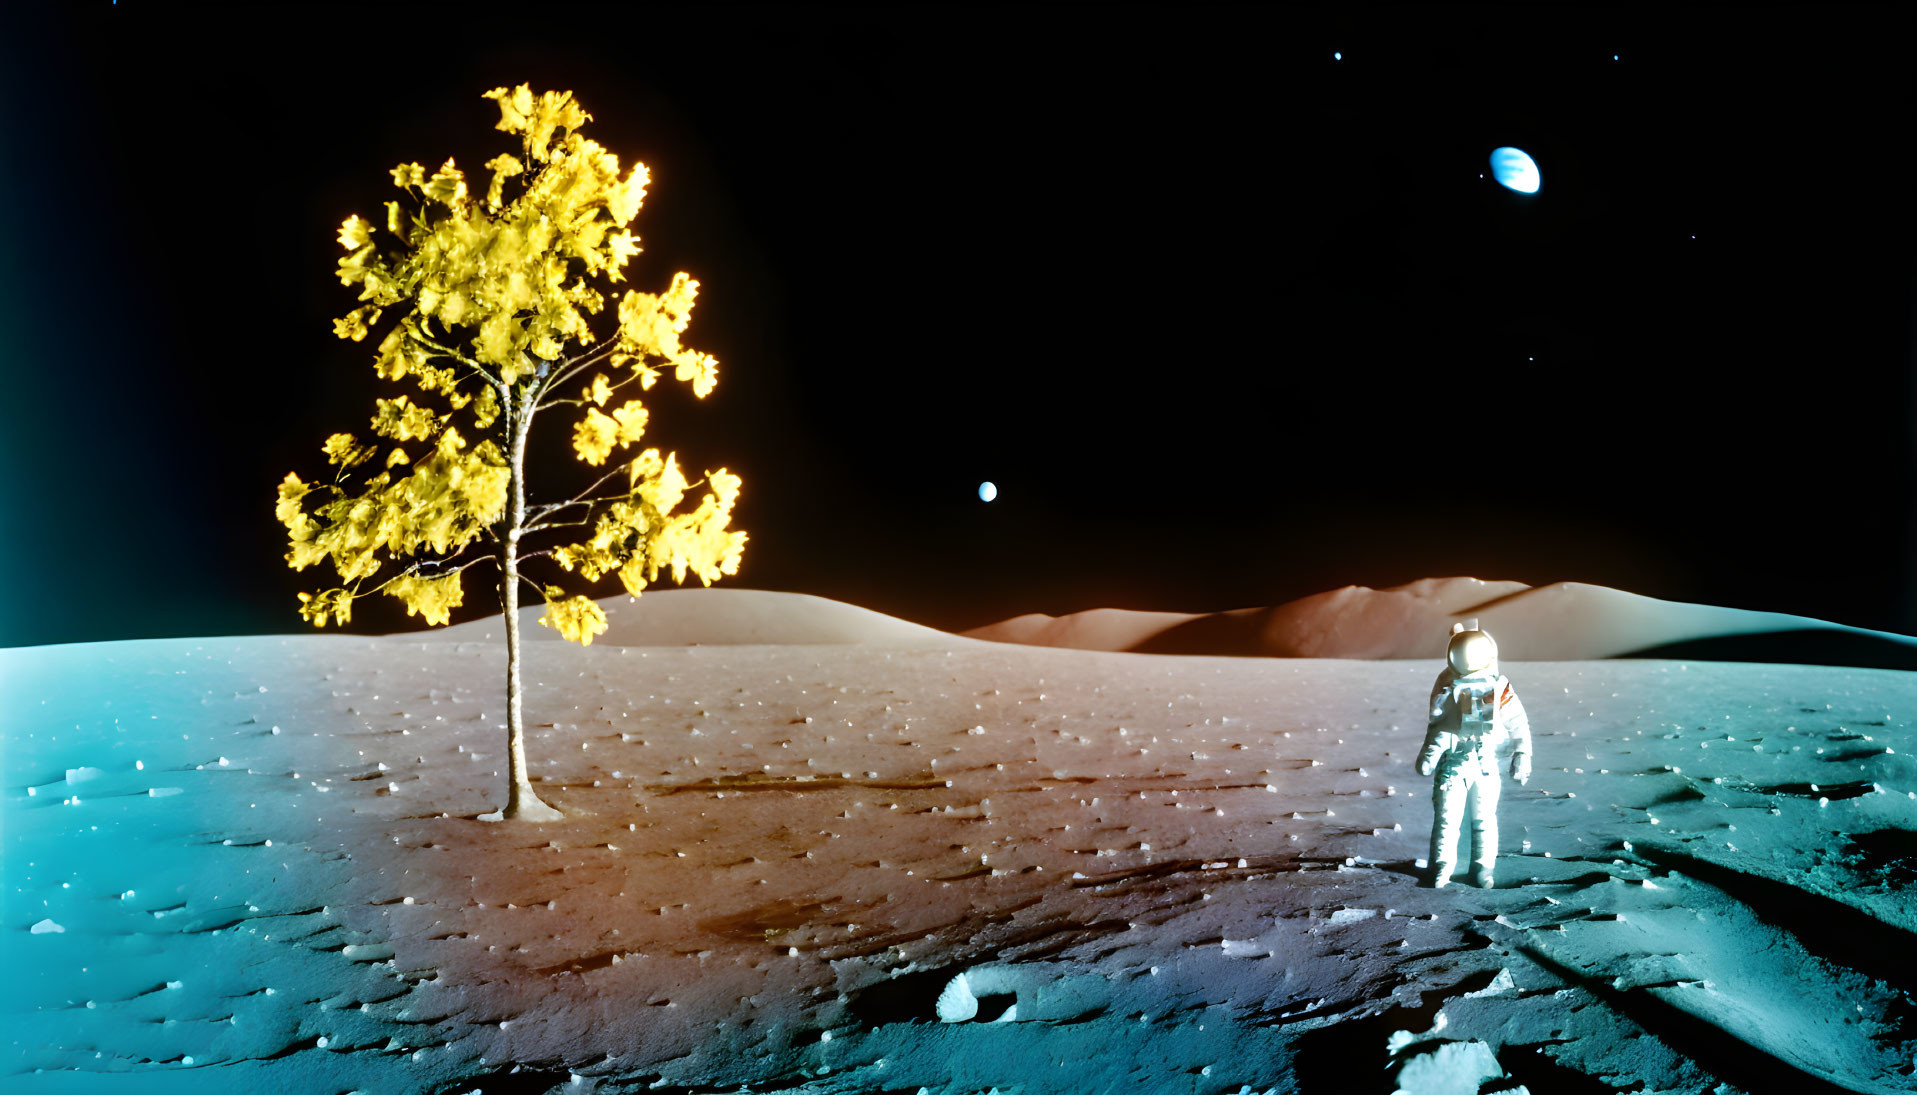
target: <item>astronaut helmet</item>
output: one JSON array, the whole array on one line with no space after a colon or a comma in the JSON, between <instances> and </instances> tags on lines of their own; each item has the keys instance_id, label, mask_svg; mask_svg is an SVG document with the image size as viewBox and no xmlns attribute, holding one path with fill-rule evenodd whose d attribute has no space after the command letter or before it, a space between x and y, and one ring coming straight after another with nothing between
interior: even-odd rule
<instances>
[{"instance_id":1,"label":"astronaut helmet","mask_svg":"<svg viewBox=\"0 0 1917 1095\"><path fill-rule=\"evenodd\" d=\"M1498 655L1497 644L1490 634L1478 629L1476 619L1453 625L1447 652L1447 660L1456 673L1462 676L1488 672L1496 673Z\"/></svg>"}]
</instances>

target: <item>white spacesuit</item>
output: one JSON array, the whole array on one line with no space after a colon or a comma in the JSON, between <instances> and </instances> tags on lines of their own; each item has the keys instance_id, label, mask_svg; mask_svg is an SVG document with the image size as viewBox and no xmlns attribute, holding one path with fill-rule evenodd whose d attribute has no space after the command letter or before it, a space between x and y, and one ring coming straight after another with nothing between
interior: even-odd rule
<instances>
[{"instance_id":1,"label":"white spacesuit","mask_svg":"<svg viewBox=\"0 0 1917 1095\"><path fill-rule=\"evenodd\" d=\"M1448 664L1435 681L1428 707L1429 726L1416 768L1420 775L1433 775L1434 822L1428 861L1432 886L1446 885L1457 862L1456 853L1463 821L1469 816L1474 885L1491 889L1498 842L1496 812L1500 790L1498 754L1511 744L1511 775L1520 784L1527 782L1531 765L1531 742L1527 717L1508 679L1498 672L1496 641L1472 622L1454 624L1447 654Z\"/></svg>"}]
</instances>

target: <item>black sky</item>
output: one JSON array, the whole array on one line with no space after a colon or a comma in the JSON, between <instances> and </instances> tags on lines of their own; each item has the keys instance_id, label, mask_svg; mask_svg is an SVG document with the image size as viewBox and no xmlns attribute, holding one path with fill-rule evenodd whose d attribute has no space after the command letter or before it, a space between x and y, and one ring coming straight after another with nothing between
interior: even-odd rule
<instances>
[{"instance_id":1,"label":"black sky","mask_svg":"<svg viewBox=\"0 0 1917 1095\"><path fill-rule=\"evenodd\" d=\"M377 394L370 348L330 334L356 296L333 276L340 220L380 212L394 163L455 158L469 171L512 144L481 92L500 85L571 88L595 118L585 133L653 171L632 280L655 290L684 268L704 286L687 338L722 361L713 397L656 396L653 433L694 470L725 464L746 479L736 523L753 536L735 585L818 593L944 628L1106 605L1192 611L1274 603L1346 584L1385 586L1432 575L1600 583L1637 592L1917 633L1913 488L1912 67L1896 7L1625 7L610 7L193 8L133 2L0 15L4 486L0 486L0 645L302 630L293 594L322 582L286 569L272 489L287 471L318 474L325 435L363 428ZM1521 197L1482 177L1499 145L1524 147L1541 165L1543 190ZM558 423L541 482L572 483ZM355 630L403 628L398 610L365 603Z\"/></svg>"}]
</instances>

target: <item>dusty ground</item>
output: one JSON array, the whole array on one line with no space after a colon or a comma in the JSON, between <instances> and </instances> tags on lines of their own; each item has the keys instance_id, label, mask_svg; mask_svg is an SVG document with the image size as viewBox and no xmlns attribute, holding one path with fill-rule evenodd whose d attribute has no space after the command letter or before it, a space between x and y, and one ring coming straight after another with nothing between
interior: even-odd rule
<instances>
[{"instance_id":1,"label":"dusty ground","mask_svg":"<svg viewBox=\"0 0 1917 1095\"><path fill-rule=\"evenodd\" d=\"M1535 726L1538 772L1525 790L1507 783L1499 890L1417 885L1430 819L1428 783L1411 773L1434 663L1172 657L1019 647L954 639L944 646L531 647L528 747L542 795L570 816L547 826L479 823L503 795L502 652L496 643L304 637L157 641L0 651L6 674L5 948L27 991L13 995L5 1069L28 1090L182 1090L256 1083L301 1090L1022 1091L1386 1091L1415 1069L1496 1076L1483 1090L1912 1091L1917 806L1917 679L1895 671L1653 662L1505 663ZM940 1022L935 1005L961 972L979 1003L971 1022Z\"/></svg>"}]
</instances>

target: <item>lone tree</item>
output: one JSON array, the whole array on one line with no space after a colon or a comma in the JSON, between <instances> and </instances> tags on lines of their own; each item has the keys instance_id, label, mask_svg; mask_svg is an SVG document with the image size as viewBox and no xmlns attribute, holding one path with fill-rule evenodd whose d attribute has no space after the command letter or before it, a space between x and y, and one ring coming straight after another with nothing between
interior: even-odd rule
<instances>
[{"instance_id":1,"label":"lone tree","mask_svg":"<svg viewBox=\"0 0 1917 1095\"><path fill-rule=\"evenodd\" d=\"M343 222L338 239L349 253L337 266L342 285L360 285L362 305L334 323L338 337L363 341L387 311L407 306L378 343L375 371L385 381L410 383L421 394L378 398L370 430L389 444L336 432L322 448L335 470L330 481L309 483L290 472L279 486L276 515L290 533L289 564L296 570L330 559L341 585L300 596L302 616L317 626L348 623L355 598L384 591L432 625L446 624L463 599L462 572L495 561L506 632L510 784L505 806L482 819L552 820L564 815L539 799L527 776L523 740L518 584L528 581L546 600L539 622L584 645L608 627L604 613L590 598L526 578L521 564L543 556L591 582L613 572L635 598L665 568L681 583L689 569L706 584L736 571L747 535L727 527L742 480L723 469L708 472L695 509L678 509L691 488L673 455L647 448L565 501L528 507L525 478L528 436L538 412L565 405L582 409L571 430L577 458L595 468L642 438L649 413L628 387L650 390L666 365L702 399L716 384L716 360L681 343L699 283L679 272L662 295L627 291L617 304L617 336L602 342L586 324L606 303L587 276L623 281L621 270L640 247L627 227L640 208L649 176L643 163L621 176L618 158L577 131L590 117L565 90L535 94L525 85L487 92L502 111L497 129L520 136L525 160L503 153L486 164L493 174L482 202L451 159L429 176L417 162L394 167L392 179L415 203L386 202L385 236L356 214ZM525 542L540 532L575 541L534 550Z\"/></svg>"}]
</instances>

